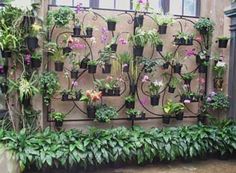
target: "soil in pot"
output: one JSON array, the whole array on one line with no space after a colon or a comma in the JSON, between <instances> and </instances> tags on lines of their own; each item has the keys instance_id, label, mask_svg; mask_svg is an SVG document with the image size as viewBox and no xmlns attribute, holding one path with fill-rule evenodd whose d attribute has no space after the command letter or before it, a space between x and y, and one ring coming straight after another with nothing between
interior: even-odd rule
<instances>
[{"instance_id":1,"label":"soil in pot","mask_svg":"<svg viewBox=\"0 0 236 173\"><path fill-rule=\"evenodd\" d=\"M129 102L125 101L125 105L127 109L134 109L135 107L135 102Z\"/></svg>"},{"instance_id":2,"label":"soil in pot","mask_svg":"<svg viewBox=\"0 0 236 173\"><path fill-rule=\"evenodd\" d=\"M128 73L129 71L129 64L125 64L124 66L123 64L123 72Z\"/></svg>"},{"instance_id":3,"label":"soil in pot","mask_svg":"<svg viewBox=\"0 0 236 173\"><path fill-rule=\"evenodd\" d=\"M168 92L170 93L174 93L176 88L170 87L169 85Z\"/></svg>"},{"instance_id":4,"label":"soil in pot","mask_svg":"<svg viewBox=\"0 0 236 173\"><path fill-rule=\"evenodd\" d=\"M111 44L111 46L110 47L113 52L116 52L117 50L117 44Z\"/></svg>"},{"instance_id":5,"label":"soil in pot","mask_svg":"<svg viewBox=\"0 0 236 173\"><path fill-rule=\"evenodd\" d=\"M90 59L86 57L87 58L82 59L81 63L80 64L80 68L83 69L87 69L87 65L90 60Z\"/></svg>"},{"instance_id":6,"label":"soil in pot","mask_svg":"<svg viewBox=\"0 0 236 173\"><path fill-rule=\"evenodd\" d=\"M219 43L219 48L227 48L228 40L220 40L218 41Z\"/></svg>"},{"instance_id":7,"label":"soil in pot","mask_svg":"<svg viewBox=\"0 0 236 173\"><path fill-rule=\"evenodd\" d=\"M77 79L79 74L79 71L77 70L72 70L71 73L71 79Z\"/></svg>"},{"instance_id":8,"label":"soil in pot","mask_svg":"<svg viewBox=\"0 0 236 173\"><path fill-rule=\"evenodd\" d=\"M163 69L168 69L170 64L171 63L167 62L162 65Z\"/></svg>"},{"instance_id":9,"label":"soil in pot","mask_svg":"<svg viewBox=\"0 0 236 173\"><path fill-rule=\"evenodd\" d=\"M116 88L114 88L114 96L120 96L120 88L118 87Z\"/></svg>"},{"instance_id":10,"label":"soil in pot","mask_svg":"<svg viewBox=\"0 0 236 173\"><path fill-rule=\"evenodd\" d=\"M96 114L95 116L96 112L96 107L92 105L88 105L87 108L87 114L88 118L95 118Z\"/></svg>"},{"instance_id":11,"label":"soil in pot","mask_svg":"<svg viewBox=\"0 0 236 173\"><path fill-rule=\"evenodd\" d=\"M163 51L163 45L157 45L156 47L156 51L160 52Z\"/></svg>"},{"instance_id":12,"label":"soil in pot","mask_svg":"<svg viewBox=\"0 0 236 173\"><path fill-rule=\"evenodd\" d=\"M55 127L60 128L63 126L63 121L59 121L55 120Z\"/></svg>"},{"instance_id":13,"label":"soil in pot","mask_svg":"<svg viewBox=\"0 0 236 173\"><path fill-rule=\"evenodd\" d=\"M180 121L182 121L184 116L184 112L179 112L181 113L176 114L176 119Z\"/></svg>"},{"instance_id":14,"label":"soil in pot","mask_svg":"<svg viewBox=\"0 0 236 173\"><path fill-rule=\"evenodd\" d=\"M168 115L163 115L162 118L162 122L165 124L169 124L170 122L170 116Z\"/></svg>"},{"instance_id":15,"label":"soil in pot","mask_svg":"<svg viewBox=\"0 0 236 173\"><path fill-rule=\"evenodd\" d=\"M133 55L136 56L141 56L139 57L143 56L143 53L144 47L140 46L134 46L133 49Z\"/></svg>"},{"instance_id":16,"label":"soil in pot","mask_svg":"<svg viewBox=\"0 0 236 173\"><path fill-rule=\"evenodd\" d=\"M41 59L39 59L31 58L31 67L34 68L39 68L41 65Z\"/></svg>"},{"instance_id":17,"label":"soil in pot","mask_svg":"<svg viewBox=\"0 0 236 173\"><path fill-rule=\"evenodd\" d=\"M62 72L64 67L64 62L57 61L53 64L55 64L55 71L60 72Z\"/></svg>"},{"instance_id":18,"label":"soil in pot","mask_svg":"<svg viewBox=\"0 0 236 173\"><path fill-rule=\"evenodd\" d=\"M174 68L174 73L176 73L181 74L182 64L176 63L178 64L174 65L173 70Z\"/></svg>"},{"instance_id":19,"label":"soil in pot","mask_svg":"<svg viewBox=\"0 0 236 173\"><path fill-rule=\"evenodd\" d=\"M96 73L97 67L96 65L88 65L88 73L92 74Z\"/></svg>"},{"instance_id":20,"label":"soil in pot","mask_svg":"<svg viewBox=\"0 0 236 173\"><path fill-rule=\"evenodd\" d=\"M64 93L63 92L61 101L68 101L69 99L69 94L68 93Z\"/></svg>"},{"instance_id":21,"label":"soil in pot","mask_svg":"<svg viewBox=\"0 0 236 173\"><path fill-rule=\"evenodd\" d=\"M112 21L107 21L108 31L115 31L116 29L116 22Z\"/></svg>"},{"instance_id":22,"label":"soil in pot","mask_svg":"<svg viewBox=\"0 0 236 173\"><path fill-rule=\"evenodd\" d=\"M160 25L159 28L158 32L160 33L158 34L166 34L167 30L167 25Z\"/></svg>"},{"instance_id":23,"label":"soil in pot","mask_svg":"<svg viewBox=\"0 0 236 173\"><path fill-rule=\"evenodd\" d=\"M214 81L214 87L217 91L221 91L223 87L224 79L222 78L215 78Z\"/></svg>"},{"instance_id":24,"label":"soil in pot","mask_svg":"<svg viewBox=\"0 0 236 173\"><path fill-rule=\"evenodd\" d=\"M110 64L105 63L104 68L102 68L102 72L105 74L107 74L111 73L111 69L112 65Z\"/></svg>"},{"instance_id":25,"label":"soil in pot","mask_svg":"<svg viewBox=\"0 0 236 173\"><path fill-rule=\"evenodd\" d=\"M152 96L150 97L151 101L151 105L153 106L155 106L159 105L160 95L154 95L156 96Z\"/></svg>"},{"instance_id":26,"label":"soil in pot","mask_svg":"<svg viewBox=\"0 0 236 173\"><path fill-rule=\"evenodd\" d=\"M81 27L79 26L75 26L73 29L73 36L80 36L81 32Z\"/></svg>"},{"instance_id":27,"label":"soil in pot","mask_svg":"<svg viewBox=\"0 0 236 173\"><path fill-rule=\"evenodd\" d=\"M86 34L88 37L92 37L93 35L93 28L86 28Z\"/></svg>"},{"instance_id":28,"label":"soil in pot","mask_svg":"<svg viewBox=\"0 0 236 173\"><path fill-rule=\"evenodd\" d=\"M30 50L38 48L38 38L36 37L27 37L26 39L26 43L29 50L30 48Z\"/></svg>"},{"instance_id":29,"label":"soil in pot","mask_svg":"<svg viewBox=\"0 0 236 173\"><path fill-rule=\"evenodd\" d=\"M134 25L135 29L137 27L142 27L143 26L144 16L143 15L139 15L139 16L134 17Z\"/></svg>"},{"instance_id":30,"label":"soil in pot","mask_svg":"<svg viewBox=\"0 0 236 173\"><path fill-rule=\"evenodd\" d=\"M12 52L9 50L3 50L2 53L2 57L5 58L10 58L12 56Z\"/></svg>"}]
</instances>

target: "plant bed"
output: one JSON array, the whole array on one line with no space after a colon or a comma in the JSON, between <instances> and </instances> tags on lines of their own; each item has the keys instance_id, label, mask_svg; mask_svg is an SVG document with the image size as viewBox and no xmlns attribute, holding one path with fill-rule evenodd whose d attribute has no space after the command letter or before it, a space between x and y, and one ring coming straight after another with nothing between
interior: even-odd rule
<instances>
[{"instance_id":1,"label":"plant bed","mask_svg":"<svg viewBox=\"0 0 236 173\"><path fill-rule=\"evenodd\" d=\"M142 57L143 55L144 47L140 46L134 46L133 49L133 54L136 58L136 56Z\"/></svg>"},{"instance_id":2,"label":"plant bed","mask_svg":"<svg viewBox=\"0 0 236 173\"><path fill-rule=\"evenodd\" d=\"M53 64L55 64L55 71L60 72L62 72L64 68L64 62L57 61Z\"/></svg>"},{"instance_id":3,"label":"plant bed","mask_svg":"<svg viewBox=\"0 0 236 173\"><path fill-rule=\"evenodd\" d=\"M87 27L86 29L86 33L87 37L92 37L93 35L93 28Z\"/></svg>"},{"instance_id":4,"label":"plant bed","mask_svg":"<svg viewBox=\"0 0 236 173\"><path fill-rule=\"evenodd\" d=\"M26 44L28 48L28 49L33 50L37 48L38 48L38 38L36 37L27 37L26 40Z\"/></svg>"},{"instance_id":5,"label":"plant bed","mask_svg":"<svg viewBox=\"0 0 236 173\"><path fill-rule=\"evenodd\" d=\"M92 105L87 105L87 114L88 118L90 118L94 119L96 115L96 106Z\"/></svg>"},{"instance_id":6,"label":"plant bed","mask_svg":"<svg viewBox=\"0 0 236 173\"><path fill-rule=\"evenodd\" d=\"M31 67L34 68L39 68L41 65L41 59L39 59L31 58Z\"/></svg>"},{"instance_id":7,"label":"plant bed","mask_svg":"<svg viewBox=\"0 0 236 173\"><path fill-rule=\"evenodd\" d=\"M71 79L77 79L79 74L79 71L77 70L73 70L75 69L71 70L70 74L71 72Z\"/></svg>"},{"instance_id":8,"label":"plant bed","mask_svg":"<svg viewBox=\"0 0 236 173\"><path fill-rule=\"evenodd\" d=\"M156 106L159 105L160 95L155 95L150 97L151 104L152 106Z\"/></svg>"},{"instance_id":9,"label":"plant bed","mask_svg":"<svg viewBox=\"0 0 236 173\"><path fill-rule=\"evenodd\" d=\"M135 29L137 27L142 27L143 26L144 16L142 15L138 15L140 16L135 16L134 19L134 25Z\"/></svg>"},{"instance_id":10,"label":"plant bed","mask_svg":"<svg viewBox=\"0 0 236 173\"><path fill-rule=\"evenodd\" d=\"M12 56L12 52L9 50L2 50L2 57L5 58L10 58Z\"/></svg>"},{"instance_id":11,"label":"plant bed","mask_svg":"<svg viewBox=\"0 0 236 173\"><path fill-rule=\"evenodd\" d=\"M75 27L74 25L73 32L73 36L80 36L81 34L81 26L80 25L76 25Z\"/></svg>"},{"instance_id":12,"label":"plant bed","mask_svg":"<svg viewBox=\"0 0 236 173\"><path fill-rule=\"evenodd\" d=\"M102 73L107 74L111 73L111 70L112 64L109 64L105 63L103 68L102 69Z\"/></svg>"}]
</instances>

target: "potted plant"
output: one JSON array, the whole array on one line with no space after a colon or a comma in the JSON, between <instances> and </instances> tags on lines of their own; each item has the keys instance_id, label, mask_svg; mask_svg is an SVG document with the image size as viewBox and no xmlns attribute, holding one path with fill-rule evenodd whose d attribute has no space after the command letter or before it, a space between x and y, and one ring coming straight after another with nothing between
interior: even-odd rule
<instances>
[{"instance_id":1,"label":"potted plant","mask_svg":"<svg viewBox=\"0 0 236 173\"><path fill-rule=\"evenodd\" d=\"M96 73L98 61L96 60L90 60L90 62L89 60L87 64L88 66L88 73L94 74L95 73Z\"/></svg>"},{"instance_id":2,"label":"potted plant","mask_svg":"<svg viewBox=\"0 0 236 173\"><path fill-rule=\"evenodd\" d=\"M26 44L28 48L28 49L33 50L37 48L38 46L38 38L37 38L39 33L41 32L42 28L40 25L34 24L31 26L31 28L29 32L28 37L27 35L25 42L26 40Z\"/></svg>"},{"instance_id":3,"label":"potted plant","mask_svg":"<svg viewBox=\"0 0 236 173\"><path fill-rule=\"evenodd\" d=\"M68 90L64 89L61 93L62 96L61 101L68 101L69 99L70 93L71 95L71 90Z\"/></svg>"},{"instance_id":4,"label":"potted plant","mask_svg":"<svg viewBox=\"0 0 236 173\"><path fill-rule=\"evenodd\" d=\"M196 64L200 64L206 62L208 62L210 58L206 51L203 51L199 52L196 56Z\"/></svg>"},{"instance_id":5,"label":"potted plant","mask_svg":"<svg viewBox=\"0 0 236 173\"><path fill-rule=\"evenodd\" d=\"M183 114L184 108L184 104L180 103L174 103L173 101L169 101L163 106L163 110L165 114L164 116L163 114L163 123L168 124L170 123L170 120L171 116L175 115L175 116L177 120L183 120Z\"/></svg>"},{"instance_id":6,"label":"potted plant","mask_svg":"<svg viewBox=\"0 0 236 173\"><path fill-rule=\"evenodd\" d=\"M201 35L206 35L211 34L214 30L215 23L211 20L208 18L201 18L194 24L194 28L198 31L199 31Z\"/></svg>"},{"instance_id":7,"label":"potted plant","mask_svg":"<svg viewBox=\"0 0 236 173\"><path fill-rule=\"evenodd\" d=\"M228 41L230 40L230 37L222 36L220 37L218 37L219 48L227 48Z\"/></svg>"},{"instance_id":8,"label":"potted plant","mask_svg":"<svg viewBox=\"0 0 236 173\"><path fill-rule=\"evenodd\" d=\"M126 97L125 98L125 102L126 108L130 109L134 109L135 105L135 97L131 95Z\"/></svg>"},{"instance_id":9,"label":"potted plant","mask_svg":"<svg viewBox=\"0 0 236 173\"><path fill-rule=\"evenodd\" d=\"M135 120L137 118L145 119L145 113L142 112L138 110L134 109L128 109L126 112L127 115L130 120Z\"/></svg>"},{"instance_id":10,"label":"potted plant","mask_svg":"<svg viewBox=\"0 0 236 173\"><path fill-rule=\"evenodd\" d=\"M76 22L73 29L73 36L76 37L80 36L81 34L81 26L78 20L77 24Z\"/></svg>"},{"instance_id":11,"label":"potted plant","mask_svg":"<svg viewBox=\"0 0 236 173\"><path fill-rule=\"evenodd\" d=\"M129 68L131 60L132 60L132 56L127 52L125 52L123 53L118 55L118 61L122 66L123 73L124 72L129 72Z\"/></svg>"},{"instance_id":12,"label":"potted plant","mask_svg":"<svg viewBox=\"0 0 236 173\"><path fill-rule=\"evenodd\" d=\"M65 117L65 114L60 112L52 112L51 114L50 112L50 116L55 122L55 127L60 128L63 126L63 122Z\"/></svg>"},{"instance_id":13,"label":"potted plant","mask_svg":"<svg viewBox=\"0 0 236 173\"><path fill-rule=\"evenodd\" d=\"M117 45L118 47L117 42L118 36L114 36L111 41L111 43L107 46L109 46L112 52L116 52L117 50Z\"/></svg>"},{"instance_id":14,"label":"potted plant","mask_svg":"<svg viewBox=\"0 0 236 173\"><path fill-rule=\"evenodd\" d=\"M34 68L39 68L41 65L42 57L42 53L40 52L34 51L31 56L31 67Z\"/></svg>"},{"instance_id":15,"label":"potted plant","mask_svg":"<svg viewBox=\"0 0 236 173\"><path fill-rule=\"evenodd\" d=\"M155 82L151 82L149 86L149 91L150 95L151 103L152 106L156 106L159 105L160 94L159 93L160 89L163 85L162 81L153 81Z\"/></svg>"},{"instance_id":16,"label":"potted plant","mask_svg":"<svg viewBox=\"0 0 236 173\"><path fill-rule=\"evenodd\" d=\"M102 93L100 92L98 92L94 90L87 90L85 94L82 96L80 100L85 102L87 105L87 114L89 118L95 118L96 116L96 114L97 102L101 100L102 96Z\"/></svg>"},{"instance_id":17,"label":"potted plant","mask_svg":"<svg viewBox=\"0 0 236 173\"><path fill-rule=\"evenodd\" d=\"M87 69L87 65L90 60L88 57L90 54L89 52L81 61L80 66L81 69Z\"/></svg>"},{"instance_id":18,"label":"potted plant","mask_svg":"<svg viewBox=\"0 0 236 173\"><path fill-rule=\"evenodd\" d=\"M116 27L117 19L113 17L109 17L111 18L107 18L106 20L108 28L108 31L115 31Z\"/></svg>"},{"instance_id":19,"label":"potted plant","mask_svg":"<svg viewBox=\"0 0 236 173\"><path fill-rule=\"evenodd\" d=\"M148 3L144 3L143 1L138 1L135 6L135 10L134 23L134 28L141 27L143 26L144 16L144 15L138 12L146 10L148 10ZM142 9L143 7L144 9L144 10Z\"/></svg>"},{"instance_id":20,"label":"potted plant","mask_svg":"<svg viewBox=\"0 0 236 173\"><path fill-rule=\"evenodd\" d=\"M68 57L70 58L71 65L72 63L72 68L70 72L71 79L77 79L78 78L80 65L81 64L79 60L76 58L76 54L72 54Z\"/></svg>"},{"instance_id":21,"label":"potted plant","mask_svg":"<svg viewBox=\"0 0 236 173\"><path fill-rule=\"evenodd\" d=\"M176 21L173 18L173 16L163 14L159 14L155 13L153 15L153 19L155 23L159 26L159 31L158 29L159 34L166 34L167 30L167 26L169 25L171 25Z\"/></svg>"},{"instance_id":22,"label":"potted plant","mask_svg":"<svg viewBox=\"0 0 236 173\"><path fill-rule=\"evenodd\" d=\"M145 73L152 73L154 70L156 66L160 64L159 62L160 61L156 59L144 58L140 58L140 62L139 64L143 65Z\"/></svg>"},{"instance_id":23,"label":"potted plant","mask_svg":"<svg viewBox=\"0 0 236 173\"><path fill-rule=\"evenodd\" d=\"M193 34L191 34L184 32L178 32L178 33L175 37L174 41L176 45L193 45Z\"/></svg>"},{"instance_id":24,"label":"potted plant","mask_svg":"<svg viewBox=\"0 0 236 173\"><path fill-rule=\"evenodd\" d=\"M106 83L105 79L95 79L94 82L95 88L99 90L102 94L102 96L107 96L106 87Z\"/></svg>"},{"instance_id":25,"label":"potted plant","mask_svg":"<svg viewBox=\"0 0 236 173\"><path fill-rule=\"evenodd\" d=\"M173 76L172 75L169 85L168 92L170 93L174 93L175 91L175 90L180 83L180 81L177 77Z\"/></svg>"},{"instance_id":26,"label":"potted plant","mask_svg":"<svg viewBox=\"0 0 236 173\"><path fill-rule=\"evenodd\" d=\"M164 69L168 69L170 65L171 61L174 57L173 53L169 52L167 53L163 56L163 58L164 62L162 66L163 68Z\"/></svg>"},{"instance_id":27,"label":"potted plant","mask_svg":"<svg viewBox=\"0 0 236 173\"><path fill-rule=\"evenodd\" d=\"M70 91L70 95L71 95L73 100L77 101L81 101L80 100L82 96L82 93L80 89L73 88L73 89L74 90Z\"/></svg>"},{"instance_id":28,"label":"potted plant","mask_svg":"<svg viewBox=\"0 0 236 173\"><path fill-rule=\"evenodd\" d=\"M104 105L103 105L96 110L96 115L95 119L99 122L105 123L110 122L111 119L114 118L118 117L119 114L118 113L116 109L115 108Z\"/></svg>"},{"instance_id":29,"label":"potted plant","mask_svg":"<svg viewBox=\"0 0 236 173\"><path fill-rule=\"evenodd\" d=\"M102 67L102 72L106 74L111 73L111 69L112 65L110 62L113 57L113 56L112 52L113 53L110 47L111 46L107 46L103 49L105 50L100 51L100 58L98 60L100 65L101 63Z\"/></svg>"},{"instance_id":30,"label":"potted plant","mask_svg":"<svg viewBox=\"0 0 236 173\"><path fill-rule=\"evenodd\" d=\"M213 68L214 76L215 74L214 83L214 88L218 90L219 91L221 91L223 87L224 77L225 72L227 67L225 62L219 61Z\"/></svg>"},{"instance_id":31,"label":"potted plant","mask_svg":"<svg viewBox=\"0 0 236 173\"><path fill-rule=\"evenodd\" d=\"M130 35L129 40L129 41L133 46L133 54L135 57L138 56L143 56L143 53L144 47L147 43L148 41L148 37L147 33L139 28L136 28L136 31L134 35Z\"/></svg>"},{"instance_id":32,"label":"potted plant","mask_svg":"<svg viewBox=\"0 0 236 173\"><path fill-rule=\"evenodd\" d=\"M86 33L87 37L91 38L92 36L93 38L93 27L91 26L86 26Z\"/></svg>"},{"instance_id":33,"label":"potted plant","mask_svg":"<svg viewBox=\"0 0 236 173\"><path fill-rule=\"evenodd\" d=\"M183 74L182 73L182 77L184 81L185 86L186 85L190 85L191 83L191 82L196 75L193 73L192 72Z\"/></svg>"},{"instance_id":34,"label":"potted plant","mask_svg":"<svg viewBox=\"0 0 236 173\"><path fill-rule=\"evenodd\" d=\"M178 53L173 59L172 63L173 65L173 69L174 73L182 74L181 73L183 65L182 63L181 65L181 61L185 60L183 59L185 58L180 57Z\"/></svg>"},{"instance_id":35,"label":"potted plant","mask_svg":"<svg viewBox=\"0 0 236 173\"><path fill-rule=\"evenodd\" d=\"M151 30L150 32L149 30L147 34L149 38L148 39L152 46L154 46L156 49L156 51L161 52L163 49L163 42L160 38L159 34L156 34L158 33L154 30Z\"/></svg>"},{"instance_id":36,"label":"potted plant","mask_svg":"<svg viewBox=\"0 0 236 173\"><path fill-rule=\"evenodd\" d=\"M198 66L198 72L201 73L207 73L209 62L206 61L202 63Z\"/></svg>"}]
</instances>

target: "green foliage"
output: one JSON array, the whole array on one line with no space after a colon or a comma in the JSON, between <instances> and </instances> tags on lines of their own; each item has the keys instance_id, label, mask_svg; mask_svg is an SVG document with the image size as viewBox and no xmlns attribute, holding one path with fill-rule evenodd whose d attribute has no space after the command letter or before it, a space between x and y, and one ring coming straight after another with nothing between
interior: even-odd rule
<instances>
[{"instance_id":1,"label":"green foliage","mask_svg":"<svg viewBox=\"0 0 236 173\"><path fill-rule=\"evenodd\" d=\"M224 36L220 36L216 38L219 40L230 40L230 37Z\"/></svg>"},{"instance_id":2,"label":"green foliage","mask_svg":"<svg viewBox=\"0 0 236 173\"><path fill-rule=\"evenodd\" d=\"M227 96L224 95L226 94L219 92L221 93L217 93L213 92L209 94L204 100L204 104L203 109L206 110L228 110L229 108L229 100Z\"/></svg>"},{"instance_id":3,"label":"green foliage","mask_svg":"<svg viewBox=\"0 0 236 173\"><path fill-rule=\"evenodd\" d=\"M126 97L125 96L125 101L131 103L135 102L135 97L131 95Z\"/></svg>"},{"instance_id":4,"label":"green foliage","mask_svg":"<svg viewBox=\"0 0 236 173\"><path fill-rule=\"evenodd\" d=\"M179 113L183 111L184 109L185 108L183 103L175 103L172 101L168 101L163 107L163 109L165 113L165 114L170 115L174 115Z\"/></svg>"},{"instance_id":5,"label":"green foliage","mask_svg":"<svg viewBox=\"0 0 236 173\"><path fill-rule=\"evenodd\" d=\"M148 38L149 41L151 45L155 46L155 47L159 45L163 45L163 41L161 40L160 36L157 32L156 30L151 30L147 32Z\"/></svg>"},{"instance_id":6,"label":"green foliage","mask_svg":"<svg viewBox=\"0 0 236 173\"><path fill-rule=\"evenodd\" d=\"M107 20L105 21L109 22L113 22L117 23L118 22L117 18L113 17L109 17L105 19Z\"/></svg>"},{"instance_id":7,"label":"green foliage","mask_svg":"<svg viewBox=\"0 0 236 173\"><path fill-rule=\"evenodd\" d=\"M142 57L141 59L140 57L140 64L144 65L145 70L146 72L150 72L150 73L154 71L155 67L158 66L162 65L162 63L159 59L155 59L147 58Z\"/></svg>"},{"instance_id":8,"label":"green foliage","mask_svg":"<svg viewBox=\"0 0 236 173\"><path fill-rule=\"evenodd\" d=\"M180 30L176 36L176 38L181 39L182 38L186 41L187 41L192 38L193 38L193 34L192 33L180 32Z\"/></svg>"},{"instance_id":9,"label":"green foliage","mask_svg":"<svg viewBox=\"0 0 236 173\"><path fill-rule=\"evenodd\" d=\"M213 71L216 78L223 78L225 74L227 67L226 63L224 62L219 61L219 63L218 61L214 67L213 66Z\"/></svg>"},{"instance_id":10,"label":"green foliage","mask_svg":"<svg viewBox=\"0 0 236 173\"><path fill-rule=\"evenodd\" d=\"M129 42L135 46L141 46L141 47L145 46L148 42L149 37L146 31L145 31L140 28L136 28L136 30L135 35L130 35L129 38Z\"/></svg>"},{"instance_id":11,"label":"green foliage","mask_svg":"<svg viewBox=\"0 0 236 173\"><path fill-rule=\"evenodd\" d=\"M140 117L142 114L142 112L138 110L134 109L128 109L126 112L126 113L128 117L128 118L135 117Z\"/></svg>"},{"instance_id":12,"label":"green foliage","mask_svg":"<svg viewBox=\"0 0 236 173\"><path fill-rule=\"evenodd\" d=\"M100 58L98 60L100 64L110 63L110 61L112 57L113 52L112 51L109 45L107 46L101 51L100 52Z\"/></svg>"},{"instance_id":13,"label":"green foliage","mask_svg":"<svg viewBox=\"0 0 236 173\"><path fill-rule=\"evenodd\" d=\"M172 62L170 61L174 58L174 54L170 52L168 52L163 56L163 60L166 62Z\"/></svg>"},{"instance_id":14,"label":"green foliage","mask_svg":"<svg viewBox=\"0 0 236 173\"><path fill-rule=\"evenodd\" d=\"M42 53L43 52L34 51L31 56L32 59L37 59L41 60L43 56Z\"/></svg>"},{"instance_id":15,"label":"green foliage","mask_svg":"<svg viewBox=\"0 0 236 173\"><path fill-rule=\"evenodd\" d=\"M118 117L118 113L116 109L112 107L109 107L105 105L102 106L96 110L96 117L95 117L97 121L101 122L105 122L105 123L109 122L112 118L114 118Z\"/></svg>"},{"instance_id":16,"label":"green foliage","mask_svg":"<svg viewBox=\"0 0 236 173\"><path fill-rule=\"evenodd\" d=\"M175 21L173 17L174 16L169 15L159 14L154 13L153 16L154 21L157 25L161 26L166 25L172 25Z\"/></svg>"},{"instance_id":17,"label":"green foliage","mask_svg":"<svg viewBox=\"0 0 236 173\"><path fill-rule=\"evenodd\" d=\"M182 78L185 80L191 80L197 75L191 72L189 73L182 74Z\"/></svg>"},{"instance_id":18,"label":"green foliage","mask_svg":"<svg viewBox=\"0 0 236 173\"><path fill-rule=\"evenodd\" d=\"M40 91L43 96L44 103L47 105L49 105L50 100L55 93L60 87L60 85L58 77L56 73L52 72L44 72L40 77L39 81L39 85Z\"/></svg>"},{"instance_id":19,"label":"green foliage","mask_svg":"<svg viewBox=\"0 0 236 173\"><path fill-rule=\"evenodd\" d=\"M200 18L197 23L194 24L194 27L197 31L202 32L205 30L206 30L208 34L211 34L214 30L215 23L211 20L207 18Z\"/></svg>"},{"instance_id":20,"label":"green foliage","mask_svg":"<svg viewBox=\"0 0 236 173\"><path fill-rule=\"evenodd\" d=\"M159 92L162 86L163 86L163 82L161 81L153 81L155 82L151 82L149 86L148 85L150 95L152 96L156 96L159 95Z\"/></svg>"},{"instance_id":21,"label":"green foliage","mask_svg":"<svg viewBox=\"0 0 236 173\"><path fill-rule=\"evenodd\" d=\"M121 64L130 64L131 59L132 61L132 57L128 52L124 52L124 53L118 55L118 60L120 63Z\"/></svg>"},{"instance_id":22,"label":"green foliage","mask_svg":"<svg viewBox=\"0 0 236 173\"><path fill-rule=\"evenodd\" d=\"M64 114L60 112L52 112L51 114L50 112L50 117L54 120L56 121L63 122L64 118L65 118L65 114Z\"/></svg>"},{"instance_id":23,"label":"green foliage","mask_svg":"<svg viewBox=\"0 0 236 173\"><path fill-rule=\"evenodd\" d=\"M230 124L222 127L197 125L191 126L176 127L161 129L153 128L149 130L145 130L139 127L135 127L131 130L123 127L105 130L93 128L84 133L74 130L55 132L47 128L41 132L29 133L25 130L18 132L0 130L0 143L4 145L8 150L13 152L19 162L22 171L35 165L40 170L47 167L56 167L69 168L74 166L78 166L86 168L90 166L97 166L116 162L120 160L127 162L131 160L140 164L148 162L152 162L154 158L159 159L162 161L173 161L181 158L185 159L189 159L210 154L214 154L218 153L223 154L228 153L232 153L236 151L236 126Z\"/></svg>"},{"instance_id":24,"label":"green foliage","mask_svg":"<svg viewBox=\"0 0 236 173\"><path fill-rule=\"evenodd\" d=\"M98 62L97 60L90 60L89 62L88 60L88 65L95 66L97 66Z\"/></svg>"}]
</instances>

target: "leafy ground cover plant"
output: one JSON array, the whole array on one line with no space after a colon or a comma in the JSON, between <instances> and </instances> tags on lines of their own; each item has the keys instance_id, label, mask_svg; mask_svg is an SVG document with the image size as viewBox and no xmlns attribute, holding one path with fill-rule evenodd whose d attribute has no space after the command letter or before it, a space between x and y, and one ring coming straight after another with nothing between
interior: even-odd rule
<instances>
[{"instance_id":1,"label":"leafy ground cover plant","mask_svg":"<svg viewBox=\"0 0 236 173\"><path fill-rule=\"evenodd\" d=\"M116 109L112 107L109 107L105 105L103 105L97 109L96 112L96 120L100 122L105 122L105 123L110 121L113 118L118 117L118 114Z\"/></svg>"}]
</instances>

